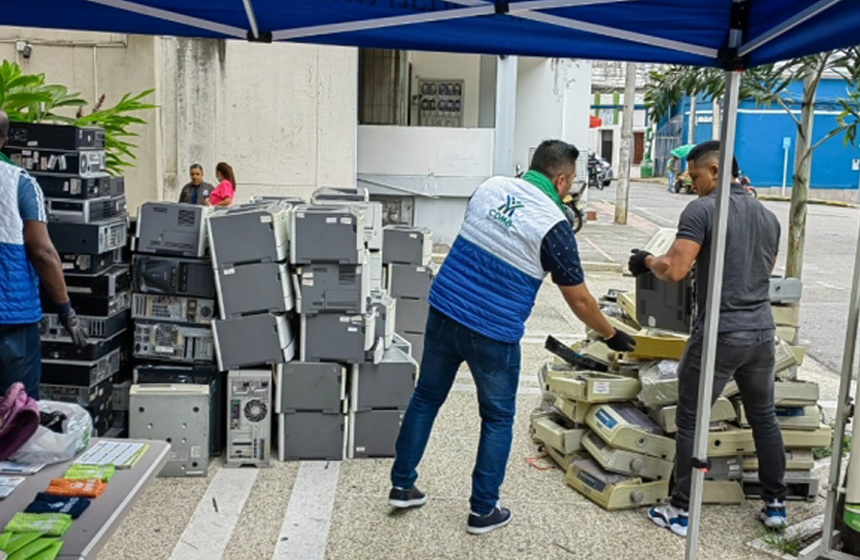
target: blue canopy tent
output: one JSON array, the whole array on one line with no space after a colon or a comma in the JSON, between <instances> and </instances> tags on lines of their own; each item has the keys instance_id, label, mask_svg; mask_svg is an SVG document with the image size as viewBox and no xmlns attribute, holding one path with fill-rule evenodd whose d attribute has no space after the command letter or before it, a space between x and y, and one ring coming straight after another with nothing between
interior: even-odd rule
<instances>
[{"instance_id":1,"label":"blue canopy tent","mask_svg":"<svg viewBox=\"0 0 860 560\"><path fill-rule=\"evenodd\" d=\"M346 46L530 56L586 58L714 66L727 70L727 83L721 136L723 148L721 169L728 170L733 156L740 73L745 68L860 43L860 0L445 0L355 0L349 3L326 0L27 0L3 3L0 24L140 34L271 41L292 41ZM714 364L727 225L730 175L723 172L718 189L705 333L695 449L696 464L691 502L687 558L695 558L697 553ZM840 393L837 434L844 432L860 306L860 248L858 244ZM839 483L830 484L824 534L831 535ZM830 538L825 538L816 554L835 559L849 557L832 549ZM834 446L831 480L838 482L841 446Z\"/></svg>"}]
</instances>

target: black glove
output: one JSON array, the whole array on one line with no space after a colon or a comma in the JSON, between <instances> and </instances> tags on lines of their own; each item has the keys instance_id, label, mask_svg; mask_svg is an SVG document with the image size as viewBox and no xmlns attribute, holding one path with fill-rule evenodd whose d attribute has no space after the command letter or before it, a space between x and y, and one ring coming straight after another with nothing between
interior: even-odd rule
<instances>
[{"instance_id":1,"label":"black glove","mask_svg":"<svg viewBox=\"0 0 860 560\"><path fill-rule=\"evenodd\" d=\"M622 331L616 329L616 330L613 336L604 340L604 342L611 350L619 352L630 352L634 350L636 345L636 341L633 337Z\"/></svg>"},{"instance_id":2,"label":"black glove","mask_svg":"<svg viewBox=\"0 0 860 560\"><path fill-rule=\"evenodd\" d=\"M628 263L628 269L633 276L639 276L649 271L649 270L645 263L645 259L649 256L652 256L651 253L643 250L634 249L630 252L632 253Z\"/></svg>"},{"instance_id":3,"label":"black glove","mask_svg":"<svg viewBox=\"0 0 860 560\"><path fill-rule=\"evenodd\" d=\"M75 346L82 347L88 344L88 335L80 319L70 305L61 306L59 317L60 321L70 336Z\"/></svg>"}]
</instances>

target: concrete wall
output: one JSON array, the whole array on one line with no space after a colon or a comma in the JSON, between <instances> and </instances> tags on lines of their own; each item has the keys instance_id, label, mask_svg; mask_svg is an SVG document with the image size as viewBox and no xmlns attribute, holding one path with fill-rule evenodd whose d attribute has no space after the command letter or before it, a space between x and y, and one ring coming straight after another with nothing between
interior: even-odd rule
<instances>
[{"instance_id":1,"label":"concrete wall","mask_svg":"<svg viewBox=\"0 0 860 560\"><path fill-rule=\"evenodd\" d=\"M524 169L528 169L530 150L538 146L542 140L557 138L570 142L582 148L589 144L589 114L591 83L591 62L582 60L529 58L521 57L518 63L516 122L514 153L514 163Z\"/></svg>"},{"instance_id":2,"label":"concrete wall","mask_svg":"<svg viewBox=\"0 0 860 560\"><path fill-rule=\"evenodd\" d=\"M469 128L478 127L481 83L481 57L476 55L424 52L415 51L410 53L409 59L412 65L412 83L411 90L413 95L419 93L418 78L464 80L464 89L463 126ZM418 124L417 107L411 106L412 114L411 123Z\"/></svg>"},{"instance_id":3,"label":"concrete wall","mask_svg":"<svg viewBox=\"0 0 860 560\"><path fill-rule=\"evenodd\" d=\"M254 194L286 194L306 196L318 186L355 185L355 161L357 80L357 49L287 44L251 44L239 41L215 41L0 27L0 57L20 62L25 72L45 72L48 82L65 84L91 101L106 93L108 105L115 103L124 93L156 88L152 100L160 107L144 116L150 123L133 129L139 133L136 166L126 173L129 209L134 213L145 200L175 199L188 178L188 167L192 162L203 165L207 181L214 182L214 167L221 160L233 165L239 186L236 199L244 201ZM28 61L17 55L15 40L29 41L34 51Z\"/></svg>"},{"instance_id":4,"label":"concrete wall","mask_svg":"<svg viewBox=\"0 0 860 560\"><path fill-rule=\"evenodd\" d=\"M20 63L24 73L45 73L47 82L66 85L71 91L80 92L85 99L92 103L102 94L106 95L106 106L114 105L127 91L135 93L158 86L162 69L158 63L159 38L151 37L22 28L0 27L0 58ZM150 123L145 126L135 126L131 129L141 135L131 141L138 145L136 166L126 172L126 185L129 207L136 209L141 202L161 197L161 183L157 180L161 172L159 120L162 112L158 108L141 116ZM14 43L18 40L26 41L32 45L32 54L28 60L20 56ZM163 104L163 91L158 88L148 101ZM73 116L73 109L67 116Z\"/></svg>"},{"instance_id":5,"label":"concrete wall","mask_svg":"<svg viewBox=\"0 0 860 560\"><path fill-rule=\"evenodd\" d=\"M165 142L165 190L167 198L175 198L187 178L188 166L194 162L203 165L206 178L214 183L215 164L223 160L233 166L238 186L237 201L245 201L254 194L287 194L307 197L317 186L352 186L355 182L355 163L357 92L357 49L287 44L259 44L166 38L162 49L167 67L176 68L174 75L164 74L163 88L174 90L165 109L165 130L171 131Z\"/></svg>"}]
</instances>

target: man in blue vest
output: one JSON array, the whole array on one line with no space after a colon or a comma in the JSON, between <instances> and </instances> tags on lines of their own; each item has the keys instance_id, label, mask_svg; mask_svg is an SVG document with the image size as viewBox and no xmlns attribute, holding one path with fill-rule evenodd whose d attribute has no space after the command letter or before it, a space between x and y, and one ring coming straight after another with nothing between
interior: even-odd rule
<instances>
[{"instance_id":1,"label":"man in blue vest","mask_svg":"<svg viewBox=\"0 0 860 560\"><path fill-rule=\"evenodd\" d=\"M572 228L565 218L563 199L573 187L578 149L560 140L548 140L536 148L529 171L521 178L493 177L478 187L469 201L461 231L432 286L423 358L418 383L405 414L397 442L389 504L400 509L424 505L426 497L416 486L416 468L422 458L436 415L449 393L459 367L465 360L475 381L482 424L478 454L472 478L471 512L467 522L467 532L480 535L506 525L511 519L510 511L497 505L511 446L521 355L519 343L542 281L548 273L561 292L572 312L589 327L596 331L614 351L631 351L635 343L630 336L613 328L586 287Z\"/></svg>"},{"instance_id":2,"label":"man in blue vest","mask_svg":"<svg viewBox=\"0 0 860 560\"><path fill-rule=\"evenodd\" d=\"M87 341L86 333L70 304L59 257L48 235L43 194L36 181L24 171L13 164L4 154L0 153L0 396L15 382L23 383L29 396L38 400L41 374L41 355L39 325L42 316L39 293L39 278L54 302L58 305L59 317L75 344L84 345ZM4 146L8 138L9 120L5 113L0 110L0 149Z\"/></svg>"}]
</instances>

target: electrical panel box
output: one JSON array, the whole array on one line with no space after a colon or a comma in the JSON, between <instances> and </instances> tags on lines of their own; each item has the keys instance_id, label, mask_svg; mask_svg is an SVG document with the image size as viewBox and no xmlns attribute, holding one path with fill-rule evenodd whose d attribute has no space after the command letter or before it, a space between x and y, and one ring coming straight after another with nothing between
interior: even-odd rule
<instances>
[{"instance_id":1,"label":"electrical panel box","mask_svg":"<svg viewBox=\"0 0 860 560\"><path fill-rule=\"evenodd\" d=\"M305 362L321 362L366 363L369 353L375 352L376 342L376 314L371 311L364 315L356 315L329 313L301 316L301 360Z\"/></svg>"},{"instance_id":2,"label":"electrical panel box","mask_svg":"<svg viewBox=\"0 0 860 560\"><path fill-rule=\"evenodd\" d=\"M396 264L390 264L388 267L388 290L392 297L397 298L403 298L424 299L428 298L430 289L434 275L432 269L426 266L420 265Z\"/></svg>"},{"instance_id":3,"label":"electrical panel box","mask_svg":"<svg viewBox=\"0 0 860 560\"><path fill-rule=\"evenodd\" d=\"M395 454L395 446L405 410L370 410L360 412L350 411L348 425L349 431L348 458L393 458Z\"/></svg>"},{"instance_id":4,"label":"electrical panel box","mask_svg":"<svg viewBox=\"0 0 860 560\"><path fill-rule=\"evenodd\" d=\"M425 332L430 307L426 299L416 299L401 297L397 299L396 326L396 331L401 332L406 332L421 333Z\"/></svg>"},{"instance_id":5,"label":"electrical panel box","mask_svg":"<svg viewBox=\"0 0 860 560\"><path fill-rule=\"evenodd\" d=\"M636 320L644 327L686 333L690 333L693 317L693 293L691 276L689 275L681 282L674 282L662 281L649 272L636 278Z\"/></svg>"},{"instance_id":6,"label":"electrical panel box","mask_svg":"<svg viewBox=\"0 0 860 560\"><path fill-rule=\"evenodd\" d=\"M213 456L221 453L225 446L226 426L226 398L225 393L226 373L217 371L214 365L206 366L195 366L140 364L133 370L133 383L137 385L162 384L183 384L195 386L207 386L209 390L209 420L210 426L209 455Z\"/></svg>"},{"instance_id":7,"label":"electrical panel box","mask_svg":"<svg viewBox=\"0 0 860 560\"><path fill-rule=\"evenodd\" d=\"M227 382L227 412L228 416L227 451L225 467L251 465L259 467L271 467L271 446L272 370L243 370L229 372Z\"/></svg>"},{"instance_id":8,"label":"electrical panel box","mask_svg":"<svg viewBox=\"0 0 860 560\"><path fill-rule=\"evenodd\" d=\"M141 252L189 257L204 257L207 247L206 218L210 210L206 206L165 202L148 202L141 205L137 219L137 251Z\"/></svg>"},{"instance_id":9,"label":"electrical panel box","mask_svg":"<svg viewBox=\"0 0 860 560\"><path fill-rule=\"evenodd\" d=\"M418 121L420 126L449 127L457 128L462 126L463 113L465 103L464 98L464 80L418 79L419 94Z\"/></svg>"},{"instance_id":10,"label":"electrical panel box","mask_svg":"<svg viewBox=\"0 0 860 560\"><path fill-rule=\"evenodd\" d=\"M389 225L384 228L383 257L384 264L405 264L417 266L427 266L431 263L433 244L433 234L428 228L399 225Z\"/></svg>"},{"instance_id":11,"label":"electrical panel box","mask_svg":"<svg viewBox=\"0 0 860 560\"><path fill-rule=\"evenodd\" d=\"M346 265L334 263L316 263L298 267L294 279L298 296L298 312L302 314L313 314L321 312L331 312L364 314L367 310L367 303L370 292L370 280L366 265Z\"/></svg>"},{"instance_id":12,"label":"electrical panel box","mask_svg":"<svg viewBox=\"0 0 860 560\"><path fill-rule=\"evenodd\" d=\"M347 442L347 417L343 414L329 414L317 412L297 412L288 414L282 414L278 416L279 450L279 457L280 461L303 460L328 460L339 461L344 459Z\"/></svg>"},{"instance_id":13,"label":"electrical panel box","mask_svg":"<svg viewBox=\"0 0 860 560\"><path fill-rule=\"evenodd\" d=\"M135 324L133 354L136 358L188 363L211 363L214 358L214 347L212 330L208 327L189 326L171 323L142 322L138 320Z\"/></svg>"},{"instance_id":14,"label":"electrical panel box","mask_svg":"<svg viewBox=\"0 0 860 560\"><path fill-rule=\"evenodd\" d=\"M379 364L360 364L352 366L350 387L351 395L351 409L355 411L365 411L375 409L392 409L405 410L413 393L418 373L418 364L410 355L395 347L391 347L387 350Z\"/></svg>"},{"instance_id":15,"label":"electrical panel box","mask_svg":"<svg viewBox=\"0 0 860 560\"><path fill-rule=\"evenodd\" d=\"M146 294L160 294L207 298L211 299L215 297L215 284L211 262L206 260L176 257L137 254L132 257L133 285L134 291Z\"/></svg>"},{"instance_id":16,"label":"electrical panel box","mask_svg":"<svg viewBox=\"0 0 860 560\"><path fill-rule=\"evenodd\" d=\"M771 303L795 303L800 301L802 294L803 285L801 280L794 278L790 278L770 277L770 289L769 293Z\"/></svg>"},{"instance_id":17,"label":"electrical panel box","mask_svg":"<svg viewBox=\"0 0 860 560\"><path fill-rule=\"evenodd\" d=\"M132 385L129 395L130 413L129 437L138 439L164 440L171 444L169 460L159 475L164 477L204 476L208 475L210 434L210 398L209 387L205 385L167 384Z\"/></svg>"},{"instance_id":18,"label":"electrical panel box","mask_svg":"<svg viewBox=\"0 0 860 560\"><path fill-rule=\"evenodd\" d=\"M216 269L227 268L242 264L260 262L280 262L286 260L289 247L289 222L288 217L293 207L287 202L273 202L266 204L258 204L244 205L215 211L208 221L208 227L213 265Z\"/></svg>"},{"instance_id":19,"label":"electrical panel box","mask_svg":"<svg viewBox=\"0 0 860 560\"><path fill-rule=\"evenodd\" d=\"M257 313L283 313L294 309L295 301L289 268L285 263L269 262L262 262L235 266L223 267L215 271L220 315L221 319L228 319Z\"/></svg>"},{"instance_id":20,"label":"electrical panel box","mask_svg":"<svg viewBox=\"0 0 860 560\"><path fill-rule=\"evenodd\" d=\"M149 295L134 293L132 303L132 318L137 319L196 324L209 324L215 317L215 304L214 300L166 295Z\"/></svg>"},{"instance_id":21,"label":"electrical panel box","mask_svg":"<svg viewBox=\"0 0 860 560\"><path fill-rule=\"evenodd\" d=\"M343 365L334 363L309 363L293 361L287 364L279 364L275 366L275 413L280 414L299 412L322 412L330 414L338 414L343 412L346 395L346 371Z\"/></svg>"},{"instance_id":22,"label":"electrical panel box","mask_svg":"<svg viewBox=\"0 0 860 560\"><path fill-rule=\"evenodd\" d=\"M348 205L322 205L316 206L304 205L296 207L290 215L292 227L290 258L292 264L309 264L321 262L329 262L341 264L364 264L364 214L359 207Z\"/></svg>"},{"instance_id":23,"label":"electrical panel box","mask_svg":"<svg viewBox=\"0 0 860 560\"><path fill-rule=\"evenodd\" d=\"M370 304L377 314L376 323L376 338L382 340L386 350L394 344L394 337L396 328L398 300L391 298L386 290L371 291Z\"/></svg>"},{"instance_id":24,"label":"electrical panel box","mask_svg":"<svg viewBox=\"0 0 860 560\"><path fill-rule=\"evenodd\" d=\"M243 367L268 364L285 363L293 359L295 352L295 341L290 323L284 315L261 314L215 321L211 324L215 343L215 350L218 366L221 371Z\"/></svg>"}]
</instances>

